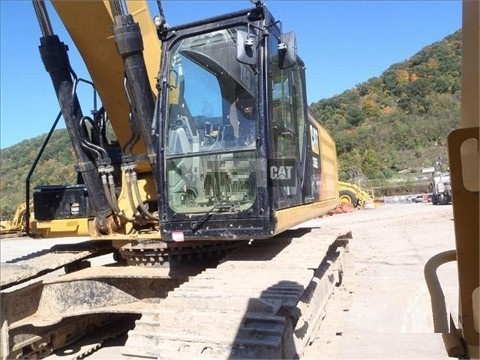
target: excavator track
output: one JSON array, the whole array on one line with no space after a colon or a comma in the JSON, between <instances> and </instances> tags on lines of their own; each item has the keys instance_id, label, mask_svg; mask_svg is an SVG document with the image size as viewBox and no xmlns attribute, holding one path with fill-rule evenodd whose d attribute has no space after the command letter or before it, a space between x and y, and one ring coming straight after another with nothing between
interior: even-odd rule
<instances>
[{"instance_id":1,"label":"excavator track","mask_svg":"<svg viewBox=\"0 0 480 360\"><path fill-rule=\"evenodd\" d=\"M0 332L4 344L10 343L10 349L2 348L2 355L9 354L17 358L46 357L83 358L103 347L103 341L128 333L128 339L122 352L124 356L148 358L181 358L186 357L227 358L289 358L301 354L320 318L325 304L333 288L341 279L343 255L349 236L341 236L318 229L297 229L268 240L261 240L238 244L233 251L230 246L213 247L221 254L230 251L219 263L199 264L178 263L169 268L150 266L123 266L119 264L91 268L82 266L84 260L107 252L108 247L86 243L79 245L58 246L2 264L2 310L4 321ZM71 269L66 274L31 283L25 281L62 267ZM122 322L122 315L131 323L127 327L113 324ZM147 259L153 249L150 245L145 248ZM74 354L67 353L72 346L79 350ZM186 246L187 255L193 250ZM18 270L8 270L11 265ZM93 288L96 296L91 297ZM133 329L134 319L138 319Z\"/></svg>"},{"instance_id":2,"label":"excavator track","mask_svg":"<svg viewBox=\"0 0 480 360\"><path fill-rule=\"evenodd\" d=\"M106 341L114 339L126 334L132 327L129 322L119 319L121 320L115 321L108 325L97 330L91 334L74 343L72 347L68 346L58 350L48 357L49 360L61 359L64 360L74 360L87 358L89 357L101 348Z\"/></svg>"},{"instance_id":3,"label":"excavator track","mask_svg":"<svg viewBox=\"0 0 480 360\"><path fill-rule=\"evenodd\" d=\"M244 241L216 242L204 242L206 241L197 242L193 245L189 244L177 243L168 246L164 243L153 240L151 241L144 241L136 243L129 243L120 248L119 251L121 258L125 260L127 265L132 266L169 266L173 263L180 263L184 261L198 261L196 262L208 261L215 258L219 259L225 256L229 252L245 243Z\"/></svg>"},{"instance_id":4,"label":"excavator track","mask_svg":"<svg viewBox=\"0 0 480 360\"><path fill-rule=\"evenodd\" d=\"M77 244L58 245L46 250L41 251L17 258L1 264L1 269L0 288L3 290L54 271L63 267L68 271L74 270L80 265L81 261L92 257L106 254L112 251L110 247L101 242L91 243L93 242L85 242Z\"/></svg>"},{"instance_id":5,"label":"excavator track","mask_svg":"<svg viewBox=\"0 0 480 360\"><path fill-rule=\"evenodd\" d=\"M0 230L0 239L15 238L20 237L24 237L25 235L25 233L21 231L6 231Z\"/></svg>"},{"instance_id":6,"label":"excavator track","mask_svg":"<svg viewBox=\"0 0 480 360\"><path fill-rule=\"evenodd\" d=\"M0 358L41 358L58 356L71 359L86 357L101 348L104 341L127 333L133 323L129 318L140 316L142 309L149 308L151 302L158 302L167 296L168 291L197 274L208 266L216 266L220 258L243 242L215 244L208 243L203 252L199 243L195 247L184 245L171 247L157 241L148 241L125 246L123 250L135 259L130 266L123 261L93 268L87 260L114 251L110 243L98 242L59 245L8 261L1 264L2 305L1 309L3 321L0 332L2 343L10 345L0 348ZM123 325L109 325L113 321L127 323L128 329ZM64 267L64 274L53 274ZM70 355L72 347L79 350ZM116 318L123 315L126 320Z\"/></svg>"},{"instance_id":7,"label":"excavator track","mask_svg":"<svg viewBox=\"0 0 480 360\"><path fill-rule=\"evenodd\" d=\"M123 354L129 357L160 358L292 358L301 354L320 318L325 304L333 289L341 280L343 254L350 234L338 237L320 230L297 229L270 240L256 241L232 252L215 269L207 269L171 292L165 300L151 306L136 323L135 329L130 330Z\"/></svg>"}]
</instances>

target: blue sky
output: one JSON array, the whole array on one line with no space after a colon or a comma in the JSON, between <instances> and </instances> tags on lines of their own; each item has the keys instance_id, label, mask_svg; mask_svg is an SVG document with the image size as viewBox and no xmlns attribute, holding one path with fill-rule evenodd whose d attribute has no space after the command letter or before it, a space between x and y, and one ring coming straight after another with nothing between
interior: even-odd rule
<instances>
[{"instance_id":1,"label":"blue sky","mask_svg":"<svg viewBox=\"0 0 480 360\"><path fill-rule=\"evenodd\" d=\"M359 1L335 1L267 0L266 4L276 18L282 21L284 31L295 31L297 35L298 51L307 66L307 87L309 103L338 94L382 73L391 65L409 58L425 46L437 41L461 28L461 1ZM40 32L31 2L26 0L0 0L0 96L0 128L1 132L0 147L5 148L32 137L48 132L59 110L50 79L43 66L38 51ZM178 0L162 0L168 24L175 25L228 12L251 7L249 0L226 1ZM73 68L80 77L89 78L88 73L66 32L53 9L48 3L53 29L70 48L69 54ZM152 14L156 15L156 1L151 1Z\"/></svg>"}]
</instances>

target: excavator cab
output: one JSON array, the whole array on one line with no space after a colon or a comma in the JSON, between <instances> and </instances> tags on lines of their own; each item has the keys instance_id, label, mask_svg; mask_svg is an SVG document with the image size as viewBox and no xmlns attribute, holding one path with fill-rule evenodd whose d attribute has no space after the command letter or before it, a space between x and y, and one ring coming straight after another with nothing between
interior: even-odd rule
<instances>
[{"instance_id":1,"label":"excavator cab","mask_svg":"<svg viewBox=\"0 0 480 360\"><path fill-rule=\"evenodd\" d=\"M305 93L304 63L296 56L295 34L282 35L279 24L265 7L258 4L256 8L164 30L161 34L163 46L162 74L159 79L160 92L158 114L159 138L164 140L159 149L159 188L164 189L159 196L162 239L179 241L199 239L246 239L271 237L276 231L275 213L280 210L319 200L319 154L312 153L312 141L318 143L317 126L309 116Z\"/></svg>"}]
</instances>

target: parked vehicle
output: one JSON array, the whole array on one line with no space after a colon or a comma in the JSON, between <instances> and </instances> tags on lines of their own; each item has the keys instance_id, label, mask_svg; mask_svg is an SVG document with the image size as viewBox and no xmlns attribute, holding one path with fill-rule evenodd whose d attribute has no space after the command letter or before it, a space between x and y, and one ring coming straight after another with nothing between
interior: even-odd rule
<instances>
[{"instance_id":1,"label":"parked vehicle","mask_svg":"<svg viewBox=\"0 0 480 360\"><path fill-rule=\"evenodd\" d=\"M435 170L432 176L432 180L430 184L432 189L432 193L431 200L433 205L442 204L450 204L452 200L451 193L450 173L447 171L442 171L442 165L441 161L437 161L435 165Z\"/></svg>"},{"instance_id":2,"label":"parked vehicle","mask_svg":"<svg viewBox=\"0 0 480 360\"><path fill-rule=\"evenodd\" d=\"M339 181L339 197L341 203L351 203L355 208L364 209L374 209L374 196L373 191L367 191L362 189L357 185L346 182Z\"/></svg>"}]
</instances>

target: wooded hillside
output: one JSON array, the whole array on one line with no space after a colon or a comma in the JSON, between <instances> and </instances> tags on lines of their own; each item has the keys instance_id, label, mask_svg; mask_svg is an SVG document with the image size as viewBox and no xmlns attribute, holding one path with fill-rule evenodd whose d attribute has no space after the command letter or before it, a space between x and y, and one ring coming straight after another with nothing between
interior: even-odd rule
<instances>
[{"instance_id":1,"label":"wooded hillside","mask_svg":"<svg viewBox=\"0 0 480 360\"><path fill-rule=\"evenodd\" d=\"M430 167L439 156L446 162L446 140L449 132L458 127L460 117L461 30L442 40L426 47L406 61L390 66L381 76L373 78L337 96L319 101L311 105L314 115L329 129L337 144L341 180L347 180L356 177L375 179L389 178L402 170L417 172L423 167Z\"/></svg>"},{"instance_id":2,"label":"wooded hillside","mask_svg":"<svg viewBox=\"0 0 480 360\"><path fill-rule=\"evenodd\" d=\"M11 217L15 211L17 205L25 200L25 180L36 157L43 143L46 134L20 142L8 148L0 150L0 216L5 217ZM61 129L54 132L31 179L31 191L36 185L59 184L70 184L75 183L76 179L75 161L72 148L68 134L65 129Z\"/></svg>"}]
</instances>

